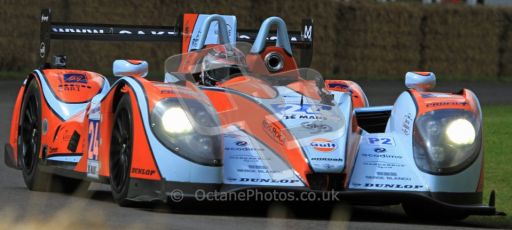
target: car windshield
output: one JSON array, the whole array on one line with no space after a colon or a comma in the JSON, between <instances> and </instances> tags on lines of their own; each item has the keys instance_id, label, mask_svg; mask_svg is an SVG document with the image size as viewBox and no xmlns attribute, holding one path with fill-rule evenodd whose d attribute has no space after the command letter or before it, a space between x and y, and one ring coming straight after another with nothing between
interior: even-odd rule
<instances>
[{"instance_id":1,"label":"car windshield","mask_svg":"<svg viewBox=\"0 0 512 230\"><path fill-rule=\"evenodd\" d=\"M167 59L165 64L166 76L165 82L184 82L199 88L210 97L221 89L226 92L219 97L230 109L218 112L228 143L232 138L234 143L250 143L245 147L255 150L259 159L271 159L276 158L272 151L277 152L284 160L289 162L288 158L305 151L315 151L321 147L310 147L317 142L322 142L344 140L345 136L344 130L345 116L339 108L334 104L334 96L324 89L324 81L320 73L315 70L306 68L293 69L279 72L271 72L267 68L261 54L253 54L249 52L251 45L246 43L238 43L234 45L213 45L200 50L173 56ZM293 172L286 163L274 160L270 161L263 160L266 167L274 169L272 173L272 178L285 178L290 176ZM236 139L248 133L252 136L258 136L262 141L250 138ZM261 128L262 135L258 133ZM306 146L304 150L300 146Z\"/></svg>"},{"instance_id":2,"label":"car windshield","mask_svg":"<svg viewBox=\"0 0 512 230\"><path fill-rule=\"evenodd\" d=\"M324 86L323 78L320 73L315 70L307 68L286 70L288 71L273 72L269 71L264 59L260 54L256 54L250 53L251 44L238 42L234 45L209 45L203 49L190 52L169 57L165 63L165 82L171 82L188 81L200 86L216 86L226 88L230 88L256 97L269 98L277 96L273 87L282 86L287 86L293 90L303 95L316 100L321 100L325 103L329 103L327 92L323 90Z\"/></svg>"}]
</instances>

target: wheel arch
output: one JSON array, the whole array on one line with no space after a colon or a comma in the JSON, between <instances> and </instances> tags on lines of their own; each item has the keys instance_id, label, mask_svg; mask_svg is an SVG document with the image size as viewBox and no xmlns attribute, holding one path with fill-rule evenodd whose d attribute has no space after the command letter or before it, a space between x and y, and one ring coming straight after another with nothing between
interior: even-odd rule
<instances>
[{"instance_id":1,"label":"wheel arch","mask_svg":"<svg viewBox=\"0 0 512 230\"><path fill-rule=\"evenodd\" d=\"M109 144L102 148L104 156L103 160L108 160L103 164L109 165L110 153L110 139L112 134L113 124L116 109L118 108L121 97L126 94L130 94L130 99L133 124L133 133L134 137L133 148L132 161L130 173L130 178L153 180L161 180L161 175L151 148L146 132L151 132L151 130L146 130L143 123L142 114L146 112L150 108L142 108L138 100L144 99L147 100L146 95L142 92L138 92L135 88L140 87L144 90L144 84L141 83L139 79L123 77L114 83L111 90L110 95L105 96L104 100L111 100L105 107L108 114L107 119L108 132L102 133L102 135L108 136ZM99 174L105 176L110 176L110 166L107 166ZM139 172L148 172L154 172L149 175L141 174ZM106 115L102 110L102 115ZM135 169L145 169L143 170L133 170Z\"/></svg>"},{"instance_id":2,"label":"wheel arch","mask_svg":"<svg viewBox=\"0 0 512 230\"><path fill-rule=\"evenodd\" d=\"M18 92L16 100L13 109L11 120L10 132L9 141L7 144L10 148L11 152L16 168L20 168L18 157L18 140L20 115L24 98L26 91L27 87L35 78L39 87L40 93L41 98L45 97L44 96L41 91L41 85L37 76L34 72L28 74L20 88Z\"/></svg>"}]
</instances>

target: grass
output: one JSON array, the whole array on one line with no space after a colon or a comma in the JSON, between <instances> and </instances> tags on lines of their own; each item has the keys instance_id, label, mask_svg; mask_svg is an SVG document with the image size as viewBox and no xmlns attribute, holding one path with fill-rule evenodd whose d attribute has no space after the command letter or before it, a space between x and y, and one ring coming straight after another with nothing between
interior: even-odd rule
<instances>
[{"instance_id":1,"label":"grass","mask_svg":"<svg viewBox=\"0 0 512 230\"><path fill-rule=\"evenodd\" d=\"M512 133L512 106L488 106L483 107L484 123L484 140L485 162L485 177L484 202L488 202L489 194L492 190L496 190L496 207L498 211L503 211L509 215L505 217L472 217L468 220L474 220L478 222L495 222L498 226L512 228L512 148Z\"/></svg>"}]
</instances>

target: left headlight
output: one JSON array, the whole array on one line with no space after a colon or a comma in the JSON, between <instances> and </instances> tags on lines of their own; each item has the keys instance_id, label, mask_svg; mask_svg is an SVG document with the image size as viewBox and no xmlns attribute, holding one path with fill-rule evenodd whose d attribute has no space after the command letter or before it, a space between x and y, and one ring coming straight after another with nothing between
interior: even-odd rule
<instances>
[{"instance_id":1,"label":"left headlight","mask_svg":"<svg viewBox=\"0 0 512 230\"><path fill-rule=\"evenodd\" d=\"M466 168L477 158L482 146L481 121L479 116L468 111L452 109L446 110L437 110L429 112L420 117L415 122L414 129L414 138L413 142L414 158L417 166L423 171L433 174L454 174Z\"/></svg>"},{"instance_id":2,"label":"left headlight","mask_svg":"<svg viewBox=\"0 0 512 230\"><path fill-rule=\"evenodd\" d=\"M167 109L166 109L161 118L162 128L167 132L171 134L189 133L193 130L193 126L185 111L180 107L172 107Z\"/></svg>"},{"instance_id":3,"label":"left headlight","mask_svg":"<svg viewBox=\"0 0 512 230\"><path fill-rule=\"evenodd\" d=\"M214 110L194 99L174 98L168 98L156 103L151 116L151 126L154 133L158 140L168 148L178 155L184 158L199 164L213 166L218 166L222 164L222 136L219 122L217 118Z\"/></svg>"}]
</instances>

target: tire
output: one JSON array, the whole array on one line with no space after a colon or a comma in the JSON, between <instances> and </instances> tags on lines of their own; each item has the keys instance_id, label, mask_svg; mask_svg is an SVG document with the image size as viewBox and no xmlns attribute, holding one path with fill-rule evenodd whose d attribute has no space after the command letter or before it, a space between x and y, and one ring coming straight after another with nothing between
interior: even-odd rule
<instances>
[{"instance_id":1,"label":"tire","mask_svg":"<svg viewBox=\"0 0 512 230\"><path fill-rule=\"evenodd\" d=\"M134 203L128 200L128 195L130 180L129 174L130 174L133 146L133 128L132 109L129 94L124 94L121 98L115 112L111 138L110 157L110 183L114 201L121 206L132 206Z\"/></svg>"},{"instance_id":2,"label":"tire","mask_svg":"<svg viewBox=\"0 0 512 230\"><path fill-rule=\"evenodd\" d=\"M40 170L39 165L40 160L39 155L41 148L42 115L41 104L41 99L38 81L34 79L29 83L24 96L20 114L18 137L18 159L21 165L24 181L28 189L35 191L56 192L73 193L85 189L86 192L89 184L81 180L48 174Z\"/></svg>"},{"instance_id":3,"label":"tire","mask_svg":"<svg viewBox=\"0 0 512 230\"><path fill-rule=\"evenodd\" d=\"M40 171L38 166L40 149L41 149L41 129L42 125L41 116L41 102L39 86L35 79L29 83L24 96L20 114L18 136L18 157L22 170L24 181L28 189L35 191L49 191L50 189L51 176Z\"/></svg>"},{"instance_id":4,"label":"tire","mask_svg":"<svg viewBox=\"0 0 512 230\"><path fill-rule=\"evenodd\" d=\"M413 219L428 221L449 221L462 220L470 216L467 214L450 212L441 210L437 210L431 207L414 204L408 203L404 203L401 205L407 216Z\"/></svg>"}]
</instances>

